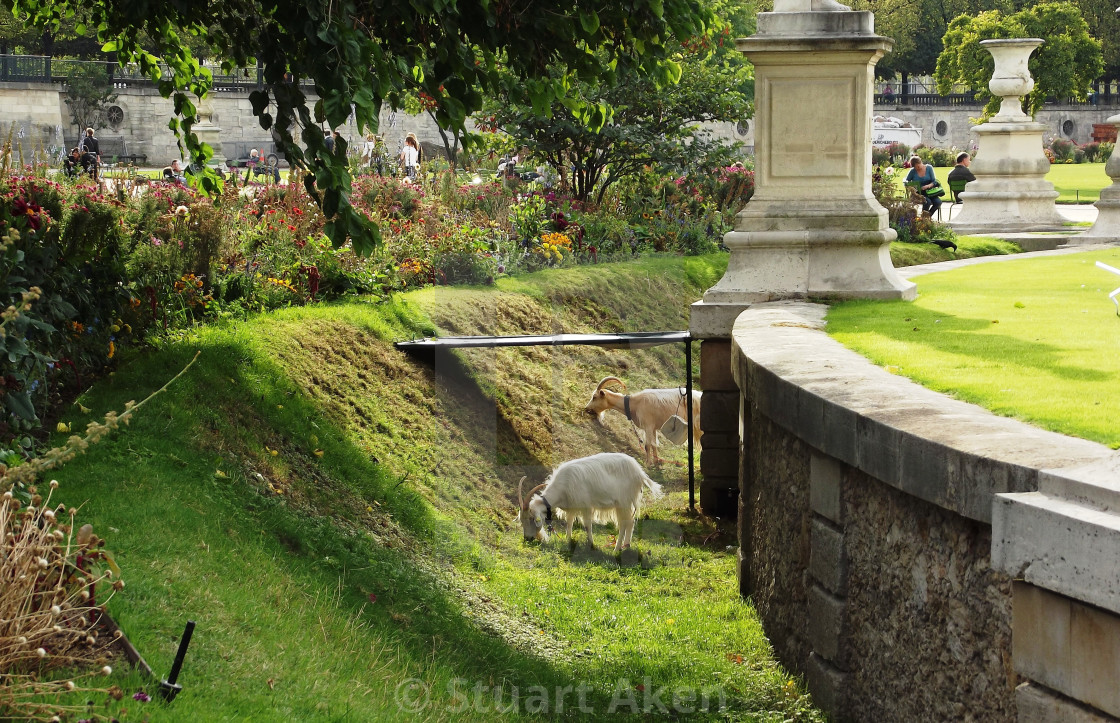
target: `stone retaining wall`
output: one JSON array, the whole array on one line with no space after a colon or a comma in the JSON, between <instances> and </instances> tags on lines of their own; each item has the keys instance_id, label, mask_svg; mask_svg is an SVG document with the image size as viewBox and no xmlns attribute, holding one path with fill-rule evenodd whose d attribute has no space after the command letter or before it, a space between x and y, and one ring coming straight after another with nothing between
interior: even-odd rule
<instances>
[{"instance_id":1,"label":"stone retaining wall","mask_svg":"<svg viewBox=\"0 0 1120 723\"><path fill-rule=\"evenodd\" d=\"M1082 675L1075 686L1070 673L1053 673L1056 656L1071 670L1079 669L1071 634L1065 650L1036 642L1050 620L1062 620L1046 611L1107 603L1120 596L1120 583L1098 596L1085 591L1108 587L1078 566L1082 585L1068 584L1051 600L1034 591L1039 586L1054 590L1055 564L1036 535L1039 487L1060 486L1051 470L1090 465L1082 492L1120 467L1114 454L1104 446L1043 431L939 395L877 367L830 339L822 330L824 306L781 301L752 307L738 317L733 332L732 371L743 394L740 417L744 445L740 466L740 589L752 598L781 662L804 675L817 703L841 720L1026 721L1039 710L1058 711L1058 721L1073 707L1100 720L1120 698ZM1103 643L1111 659L1098 652L1097 678L1120 680L1120 608L1093 622L1097 629L1116 632ZM1100 534L1108 573L1120 568L1120 523ZM1040 572L1031 585L1016 581L1032 568ZM1120 510L1120 480L1111 477L1119 495L1114 510ZM999 510L997 532L993 535L993 509Z\"/></svg>"}]
</instances>

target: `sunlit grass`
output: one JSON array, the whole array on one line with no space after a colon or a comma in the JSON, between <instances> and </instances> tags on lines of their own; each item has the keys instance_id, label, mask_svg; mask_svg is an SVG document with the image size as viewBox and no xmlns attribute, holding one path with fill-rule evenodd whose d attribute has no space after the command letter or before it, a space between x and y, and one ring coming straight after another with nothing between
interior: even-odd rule
<instances>
[{"instance_id":1,"label":"sunlit grass","mask_svg":"<svg viewBox=\"0 0 1120 723\"><path fill-rule=\"evenodd\" d=\"M838 340L878 363L934 389L1051 430L1080 437L1120 447L1120 393L1120 318L1107 294L1120 284L1120 278L1094 266L1096 259L1120 268L1120 248L1066 256L1010 260L917 277L919 297L915 302L843 302L830 308L827 330Z\"/></svg>"}]
</instances>

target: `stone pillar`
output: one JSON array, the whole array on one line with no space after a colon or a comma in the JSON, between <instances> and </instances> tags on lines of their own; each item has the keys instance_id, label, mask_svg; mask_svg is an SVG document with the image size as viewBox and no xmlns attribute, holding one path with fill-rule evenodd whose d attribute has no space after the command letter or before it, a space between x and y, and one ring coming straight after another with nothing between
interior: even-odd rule
<instances>
[{"instance_id":1,"label":"stone pillar","mask_svg":"<svg viewBox=\"0 0 1120 723\"><path fill-rule=\"evenodd\" d=\"M1098 723L1120 720L1120 584L1120 495L1116 482L1120 477L1120 454L1107 459L1078 468L1040 472L1038 492L998 495L992 510L992 568L1016 577L1012 590L1012 661L1016 672L1027 680L1015 690L1020 723L1071 721Z\"/></svg>"},{"instance_id":2,"label":"stone pillar","mask_svg":"<svg viewBox=\"0 0 1120 723\"><path fill-rule=\"evenodd\" d=\"M737 217L735 229L723 239L731 252L728 269L723 278L704 295L704 302L740 304L781 299L817 297L842 298L914 298L914 285L898 276L889 258L889 244L897 236L888 226L887 211L878 204L871 191L871 127L874 64L890 47L892 41L874 34L873 14L845 10L760 13L757 35L739 41L738 47L756 66L756 189L751 201Z\"/></svg>"},{"instance_id":3,"label":"stone pillar","mask_svg":"<svg viewBox=\"0 0 1120 723\"><path fill-rule=\"evenodd\" d=\"M890 262L889 245L896 235L871 191L871 133L874 65L890 47L892 41L874 34L873 14L853 11L831 0L775 0L775 12L759 14L757 35L739 41L738 47L756 65L756 189L750 204L737 216L735 229L723 239L731 252L727 272L692 308L690 330L702 341L700 385L704 392L701 416L701 503L705 513L733 517L737 508L731 476L739 466L738 393L730 373L730 336L735 317L754 302L815 297L842 298L915 298L915 285L900 278Z\"/></svg>"},{"instance_id":4,"label":"stone pillar","mask_svg":"<svg viewBox=\"0 0 1120 723\"><path fill-rule=\"evenodd\" d=\"M211 146L213 150L213 155L207 165L220 168L225 166L225 160L222 147L222 129L213 123L214 108L211 100L208 96L200 100L198 108L199 122L192 127L192 132L197 135L199 140Z\"/></svg>"},{"instance_id":5,"label":"stone pillar","mask_svg":"<svg viewBox=\"0 0 1120 723\"><path fill-rule=\"evenodd\" d=\"M969 234L1002 232L1063 230L1064 219L1058 214L1055 204L1058 194L1051 183L1044 179L1051 166L1043 151L1043 135L1047 128L1044 124L1036 123L1022 111L1020 97L1030 92L1035 85L1027 67L1028 56L1044 41L1038 39L981 40L981 43L995 58L995 70L988 89L1003 100L998 114L973 130L978 134L978 151L971 167L977 178L962 195L963 205L955 220L948 222L955 232Z\"/></svg>"},{"instance_id":6,"label":"stone pillar","mask_svg":"<svg viewBox=\"0 0 1120 723\"><path fill-rule=\"evenodd\" d=\"M1095 206L1098 210L1098 216L1093 226L1083 233L1068 240L1065 245L1079 245L1097 243L1104 243L1120 241L1120 154L1113 153L1106 164L1105 169L1106 173L1112 180L1112 184L1101 191L1100 198ZM1105 121L1115 129L1120 129L1120 113L1109 118Z\"/></svg>"}]
</instances>

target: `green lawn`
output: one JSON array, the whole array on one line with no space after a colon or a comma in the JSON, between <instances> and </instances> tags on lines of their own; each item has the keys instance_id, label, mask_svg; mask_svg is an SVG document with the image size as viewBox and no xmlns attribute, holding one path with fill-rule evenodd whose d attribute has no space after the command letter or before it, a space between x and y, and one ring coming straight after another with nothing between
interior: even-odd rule
<instances>
[{"instance_id":1,"label":"green lawn","mask_svg":"<svg viewBox=\"0 0 1120 723\"><path fill-rule=\"evenodd\" d=\"M680 376L680 348L625 351L586 347L486 350L425 364L393 350L390 340L434 333L432 322L464 333L603 328L680 328L691 300L720 277L726 255L560 270L503 281L497 289L433 288L385 304L352 303L288 310L244 322L200 330L128 362L80 400L97 414L159 386L201 348L197 365L118 434L56 473L61 501L83 505L79 521L93 523L124 570L125 589L111 601L111 611L159 674L166 675L185 620L199 622L182 676L185 691L170 708L130 699L142 681L118 671L111 680L125 689L125 700L107 706L99 696L91 713L126 721L479 721L558 718L643 720L664 717L659 704L705 721L820 721L802 685L778 667L751 605L737 594L734 526L687 513L684 468L672 464L653 474L668 489L665 499L645 507L632 551L618 560L607 551L613 527L598 527L596 553L570 552L563 541L526 545L514 523L512 498L521 469L608 448L637 451L635 435L620 414L600 428L579 411L598 378L613 368L636 388ZM63 420L80 429L90 417L75 406ZM671 459L683 460L680 449L664 450ZM475 382L494 396L480 398Z\"/></svg>"},{"instance_id":2,"label":"green lawn","mask_svg":"<svg viewBox=\"0 0 1120 723\"><path fill-rule=\"evenodd\" d=\"M1059 193L1058 203L1095 203L1099 198L1101 190L1111 185L1111 180L1105 173L1103 163L1085 163L1081 164L1054 164L1046 177Z\"/></svg>"},{"instance_id":3,"label":"green lawn","mask_svg":"<svg viewBox=\"0 0 1120 723\"><path fill-rule=\"evenodd\" d=\"M877 363L928 387L1051 430L1120 448L1120 318L1107 294L1120 285L1120 277L1094 266L1096 260L1120 268L1120 248L1058 257L1010 260L917 277L919 297L913 302L849 302L836 304L829 310L828 329L833 337Z\"/></svg>"}]
</instances>

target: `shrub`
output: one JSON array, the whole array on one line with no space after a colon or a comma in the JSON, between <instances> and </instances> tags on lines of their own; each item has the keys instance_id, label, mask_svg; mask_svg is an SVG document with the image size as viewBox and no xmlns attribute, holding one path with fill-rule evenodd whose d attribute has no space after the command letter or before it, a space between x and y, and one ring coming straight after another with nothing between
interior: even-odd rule
<instances>
[{"instance_id":1,"label":"shrub","mask_svg":"<svg viewBox=\"0 0 1120 723\"><path fill-rule=\"evenodd\" d=\"M1101 142L1099 146L1099 158L1101 162L1107 162L1109 159L1114 149L1115 144L1111 142Z\"/></svg>"},{"instance_id":2,"label":"shrub","mask_svg":"<svg viewBox=\"0 0 1120 723\"><path fill-rule=\"evenodd\" d=\"M931 163L937 167L951 167L955 165L955 160L958 153L955 149L948 148L933 148L930 153Z\"/></svg>"},{"instance_id":3,"label":"shrub","mask_svg":"<svg viewBox=\"0 0 1120 723\"><path fill-rule=\"evenodd\" d=\"M1080 150L1083 152L1085 161L1090 163L1099 162L1101 153L1100 142L1091 141L1083 145Z\"/></svg>"},{"instance_id":4,"label":"shrub","mask_svg":"<svg viewBox=\"0 0 1120 723\"><path fill-rule=\"evenodd\" d=\"M1072 160L1075 144L1071 141L1059 138L1053 138L1049 144L1049 148L1057 162L1065 162Z\"/></svg>"}]
</instances>

